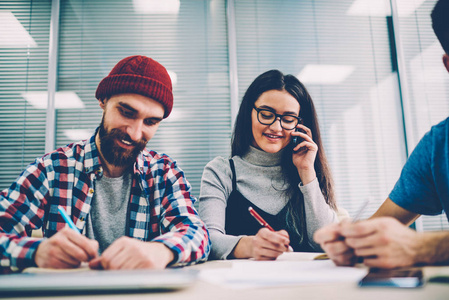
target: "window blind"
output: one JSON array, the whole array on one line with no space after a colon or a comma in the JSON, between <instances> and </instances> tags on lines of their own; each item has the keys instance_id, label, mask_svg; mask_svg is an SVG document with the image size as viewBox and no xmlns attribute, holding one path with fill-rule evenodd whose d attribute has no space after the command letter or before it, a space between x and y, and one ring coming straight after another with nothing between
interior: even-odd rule
<instances>
[{"instance_id":1,"label":"window blind","mask_svg":"<svg viewBox=\"0 0 449 300\"><path fill-rule=\"evenodd\" d=\"M51 11L51 1L35 0L33 1L4 1L0 2L0 57L0 172L0 190L8 188L13 181L21 172L25 166L44 154L45 134L45 112L47 83L49 34Z\"/></svg>"},{"instance_id":2,"label":"window blind","mask_svg":"<svg viewBox=\"0 0 449 300\"><path fill-rule=\"evenodd\" d=\"M448 93L449 77L442 61L442 56L444 52L433 31L430 14L437 0L418 1L416 0L411 2L397 1L398 8L399 26L402 38L408 93L408 98L404 99L408 108L406 116L409 120L409 124L407 137L410 145L409 154L423 136L430 128L448 117L449 113ZM434 230L449 229L447 216L443 214L438 216L421 216L423 230Z\"/></svg>"},{"instance_id":3,"label":"window blind","mask_svg":"<svg viewBox=\"0 0 449 300\"><path fill-rule=\"evenodd\" d=\"M326 154L329 159L335 182L338 205L348 210L351 216L369 199L369 207L365 211L363 217L369 217L386 198L398 177L406 157L396 70L393 65L387 16L378 16L350 10L355 1L310 1L288 1L251 0L253 1L235 1L236 13L237 52L240 100L246 89L255 77L270 69L278 69L285 73L298 76L308 88L316 107ZM328 72L333 73L329 78L325 78Z\"/></svg>"},{"instance_id":4,"label":"window blind","mask_svg":"<svg viewBox=\"0 0 449 300\"><path fill-rule=\"evenodd\" d=\"M164 65L176 80L174 84L174 107L170 116L162 122L156 134L148 144L148 148L167 154L177 161L186 174L193 187L194 195L199 196L200 182L204 165L218 155L228 156L230 152L230 105L225 1L217 0L181 1L177 12L162 12L153 7L147 10L136 1L94 1L62 1L61 7L58 91L73 92L81 99L82 104L77 108L58 110L56 145L62 145L83 138L88 138L100 123L102 112L95 97L95 91L98 84L108 73L119 60L127 56L139 54L149 56Z\"/></svg>"},{"instance_id":5,"label":"window blind","mask_svg":"<svg viewBox=\"0 0 449 300\"><path fill-rule=\"evenodd\" d=\"M326 0L246 0L234 2L236 30L239 100L252 81L261 73L274 68L299 77L311 93L319 117L324 145L334 175L338 203L352 215L369 199L369 206L362 217L369 217L387 197L398 177L406 159L405 130L409 154L425 132L448 115L446 86L449 78L441 62L443 52L431 28L430 12L437 0L397 1L402 45L406 63L407 97L404 101L407 127L403 125L391 21L390 0L369 1L357 0L330 1ZM226 0L167 0L163 1L117 0L61 1L56 106L56 145L60 146L89 137L100 123L102 112L94 96L97 85L119 60L129 55L140 54L152 57L167 67L174 81L174 108L171 116L163 122L147 147L174 157L185 172L195 195L199 194L201 174L205 164L216 156L228 156L230 152L231 120L230 103L226 10ZM0 2L0 26L16 26L14 31L4 31L0 39L0 169L0 189L7 188L25 166L44 153L48 53L51 1L40 0L22 1ZM424 230L449 229L445 215L423 218Z\"/></svg>"}]
</instances>

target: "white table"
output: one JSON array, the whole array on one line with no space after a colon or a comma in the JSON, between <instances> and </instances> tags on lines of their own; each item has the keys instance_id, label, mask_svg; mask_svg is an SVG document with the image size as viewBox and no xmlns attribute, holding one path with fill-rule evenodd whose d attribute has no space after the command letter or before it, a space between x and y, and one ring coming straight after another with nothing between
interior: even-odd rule
<instances>
[{"instance_id":1,"label":"white table","mask_svg":"<svg viewBox=\"0 0 449 300\"><path fill-rule=\"evenodd\" d=\"M200 280L188 288L173 292L128 294L88 295L44 297L30 297L29 299L37 300L40 299L77 299L81 300L106 299L171 299L194 300L214 300L218 299L233 300L248 300L255 299L259 300L272 299L299 299L303 300L308 299L377 300L399 300L403 299L410 300L420 300L449 299L449 284L433 283L427 283L421 288L409 289L387 288L359 288L356 283L343 282L345 283L331 283L287 286L237 290L223 287ZM205 263L188 267L186 268L201 270L223 268L230 268L232 265L232 261L210 261ZM449 274L449 267L425 267L423 269L426 278L442 271ZM295 259L300 260L310 260L317 254L303 253L297 253Z\"/></svg>"}]
</instances>

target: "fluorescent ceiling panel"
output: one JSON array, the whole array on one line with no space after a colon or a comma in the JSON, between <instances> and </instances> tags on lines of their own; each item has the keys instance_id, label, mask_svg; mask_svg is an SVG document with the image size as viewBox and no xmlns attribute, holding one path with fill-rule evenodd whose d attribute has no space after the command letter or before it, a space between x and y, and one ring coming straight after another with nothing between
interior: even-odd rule
<instances>
[{"instance_id":1,"label":"fluorescent ceiling panel","mask_svg":"<svg viewBox=\"0 0 449 300\"><path fill-rule=\"evenodd\" d=\"M69 91L59 91L61 92L56 92L55 97L55 109L79 109L84 108L84 104L80 98L79 98L75 92ZM48 101L48 92L28 92L26 93L22 93L22 97L24 97L28 103L37 109L46 109Z\"/></svg>"},{"instance_id":2,"label":"fluorescent ceiling panel","mask_svg":"<svg viewBox=\"0 0 449 300\"><path fill-rule=\"evenodd\" d=\"M298 75L298 78L305 84L337 84L345 81L348 76L355 70L355 66L345 65L329 65L307 64L303 69Z\"/></svg>"},{"instance_id":3,"label":"fluorescent ceiling panel","mask_svg":"<svg viewBox=\"0 0 449 300\"><path fill-rule=\"evenodd\" d=\"M356 16L387 16L391 15L390 4L388 0L355 0L348 10L346 14Z\"/></svg>"},{"instance_id":4,"label":"fluorescent ceiling panel","mask_svg":"<svg viewBox=\"0 0 449 300\"><path fill-rule=\"evenodd\" d=\"M182 109L178 108L175 106L174 106L168 118L164 119L164 123L176 122L182 119L183 114L182 113Z\"/></svg>"},{"instance_id":5,"label":"fluorescent ceiling panel","mask_svg":"<svg viewBox=\"0 0 449 300\"><path fill-rule=\"evenodd\" d=\"M0 47L3 48L28 47L37 47L37 44L28 32L16 18L12 12L6 11L0 11Z\"/></svg>"},{"instance_id":6,"label":"fluorescent ceiling panel","mask_svg":"<svg viewBox=\"0 0 449 300\"><path fill-rule=\"evenodd\" d=\"M63 131L65 136L70 140L73 141L78 141L88 139L92 134L93 133L88 130L78 129L73 129L69 130L65 130Z\"/></svg>"},{"instance_id":7,"label":"fluorescent ceiling panel","mask_svg":"<svg viewBox=\"0 0 449 300\"><path fill-rule=\"evenodd\" d=\"M391 15L391 8L389 0L355 0L348 10L346 15L361 16L376 16L383 17ZM425 0L396 0L398 11L398 15L402 17L408 16L414 13Z\"/></svg>"},{"instance_id":8,"label":"fluorescent ceiling panel","mask_svg":"<svg viewBox=\"0 0 449 300\"><path fill-rule=\"evenodd\" d=\"M180 0L133 0L134 11L139 14L178 14L180 6Z\"/></svg>"},{"instance_id":9,"label":"fluorescent ceiling panel","mask_svg":"<svg viewBox=\"0 0 449 300\"><path fill-rule=\"evenodd\" d=\"M177 83L177 74L175 72L168 70L167 71L168 73L172 82L172 86L175 87Z\"/></svg>"}]
</instances>

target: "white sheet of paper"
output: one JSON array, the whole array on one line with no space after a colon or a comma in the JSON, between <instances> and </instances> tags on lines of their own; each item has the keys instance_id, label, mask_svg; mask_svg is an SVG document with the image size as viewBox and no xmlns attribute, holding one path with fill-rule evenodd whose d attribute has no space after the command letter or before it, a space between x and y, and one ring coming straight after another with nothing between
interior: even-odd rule
<instances>
[{"instance_id":1,"label":"white sheet of paper","mask_svg":"<svg viewBox=\"0 0 449 300\"><path fill-rule=\"evenodd\" d=\"M351 267L337 267L331 260L311 261L293 261L287 260L265 261L243 260L237 260L232 263L232 268L227 268L201 271L200 278L205 281L233 289L240 289L273 286L293 285L302 284L316 284L342 282L352 282L356 283L366 275L368 271L367 269Z\"/></svg>"}]
</instances>

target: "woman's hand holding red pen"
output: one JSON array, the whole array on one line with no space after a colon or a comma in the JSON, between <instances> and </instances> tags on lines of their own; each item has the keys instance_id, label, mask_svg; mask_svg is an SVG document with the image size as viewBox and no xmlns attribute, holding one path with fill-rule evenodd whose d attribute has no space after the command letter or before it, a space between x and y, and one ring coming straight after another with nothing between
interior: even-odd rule
<instances>
[{"instance_id":1,"label":"woman's hand holding red pen","mask_svg":"<svg viewBox=\"0 0 449 300\"><path fill-rule=\"evenodd\" d=\"M252 240L252 247L253 257L257 260L274 260L283 253L289 251L289 246L290 242L288 233L284 230L276 231L271 231L267 228L261 228Z\"/></svg>"},{"instance_id":2,"label":"woman's hand holding red pen","mask_svg":"<svg viewBox=\"0 0 449 300\"><path fill-rule=\"evenodd\" d=\"M253 257L257 260L273 260L275 259L284 252L289 252L294 250L289 246L290 242L288 233L284 230L276 231L255 211L253 207L249 206L248 210L251 216L262 226L265 228L260 229L256 235L252 237L251 242L249 245L251 252L248 257ZM247 241L245 245L248 245ZM242 243L245 244L245 241ZM240 247L243 248L244 246Z\"/></svg>"},{"instance_id":3,"label":"woman's hand holding red pen","mask_svg":"<svg viewBox=\"0 0 449 300\"><path fill-rule=\"evenodd\" d=\"M284 252L289 252L291 248L289 245L290 242L288 234L285 230L276 231L272 231L264 227L259 230L255 236L245 236L241 238L229 257L230 258L254 258L257 260L274 260Z\"/></svg>"}]
</instances>

